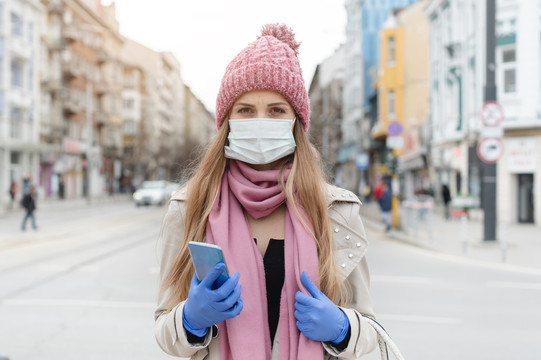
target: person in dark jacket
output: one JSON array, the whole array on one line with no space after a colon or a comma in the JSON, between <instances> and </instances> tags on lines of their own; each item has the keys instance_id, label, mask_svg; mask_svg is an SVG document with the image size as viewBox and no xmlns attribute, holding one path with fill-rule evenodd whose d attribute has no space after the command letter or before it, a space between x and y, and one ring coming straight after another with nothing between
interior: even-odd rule
<instances>
[{"instance_id":1,"label":"person in dark jacket","mask_svg":"<svg viewBox=\"0 0 541 360\"><path fill-rule=\"evenodd\" d=\"M390 231L391 227L391 218L392 202L392 198L391 191L388 185L385 182L383 185L383 193L381 197L378 201L379 201L380 208L382 212L382 219L385 225L385 230L386 232Z\"/></svg>"},{"instance_id":2,"label":"person in dark jacket","mask_svg":"<svg viewBox=\"0 0 541 360\"><path fill-rule=\"evenodd\" d=\"M450 215L450 207L451 197L449 189L447 185L445 184L443 185L442 186L442 196L444 204L445 214L445 218L448 219L449 219Z\"/></svg>"},{"instance_id":3,"label":"person in dark jacket","mask_svg":"<svg viewBox=\"0 0 541 360\"><path fill-rule=\"evenodd\" d=\"M26 213L23 219L22 225L21 227L22 231L25 231L27 219L31 219L33 229L36 230L37 228L35 220L34 212L36 208L35 194L35 190L34 186L31 186L29 192L25 193L21 201L21 204L26 211Z\"/></svg>"}]
</instances>

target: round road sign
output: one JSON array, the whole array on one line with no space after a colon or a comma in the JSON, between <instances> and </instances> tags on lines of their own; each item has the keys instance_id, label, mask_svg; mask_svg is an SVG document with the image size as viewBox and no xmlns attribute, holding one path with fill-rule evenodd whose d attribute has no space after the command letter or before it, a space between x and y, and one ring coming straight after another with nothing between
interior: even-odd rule
<instances>
[{"instance_id":1,"label":"round road sign","mask_svg":"<svg viewBox=\"0 0 541 360\"><path fill-rule=\"evenodd\" d=\"M502 141L498 138L485 138L479 143L477 151L480 158L486 163L495 163L502 155L504 150Z\"/></svg>"},{"instance_id":2,"label":"round road sign","mask_svg":"<svg viewBox=\"0 0 541 360\"><path fill-rule=\"evenodd\" d=\"M399 121L395 120L389 124L388 129L388 134L392 136L396 136L400 135L403 131L403 127Z\"/></svg>"},{"instance_id":3,"label":"round road sign","mask_svg":"<svg viewBox=\"0 0 541 360\"><path fill-rule=\"evenodd\" d=\"M485 126L498 126L503 121L504 117L503 110L499 103L491 101L484 104L481 111L481 120Z\"/></svg>"}]
</instances>

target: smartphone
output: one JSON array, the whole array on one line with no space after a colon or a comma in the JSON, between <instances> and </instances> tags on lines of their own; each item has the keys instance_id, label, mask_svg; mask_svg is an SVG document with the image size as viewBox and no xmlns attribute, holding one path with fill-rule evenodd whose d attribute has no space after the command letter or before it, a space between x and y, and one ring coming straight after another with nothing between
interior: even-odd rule
<instances>
[{"instance_id":1,"label":"smartphone","mask_svg":"<svg viewBox=\"0 0 541 360\"><path fill-rule=\"evenodd\" d=\"M190 241L188 244L189 249L192 259L197 277L201 281L215 265L221 262L225 264L225 260L223 254L222 249L216 245L199 242ZM212 286L213 289L220 287L229 277L227 266L222 273Z\"/></svg>"}]
</instances>

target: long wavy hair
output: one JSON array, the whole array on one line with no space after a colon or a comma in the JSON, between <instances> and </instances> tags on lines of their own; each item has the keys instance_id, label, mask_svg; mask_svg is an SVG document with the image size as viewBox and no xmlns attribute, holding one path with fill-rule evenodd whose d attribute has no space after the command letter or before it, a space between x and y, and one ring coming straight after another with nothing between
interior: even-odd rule
<instances>
[{"instance_id":1,"label":"long wavy hair","mask_svg":"<svg viewBox=\"0 0 541 360\"><path fill-rule=\"evenodd\" d=\"M305 211L311 226L305 226L313 236L317 246L319 260L320 288L324 294L337 304L345 304L349 299L348 291L339 277L334 263L331 226L328 211L328 204L325 177L319 155L305 134L302 125L296 122L293 131L296 144L296 152L286 158L283 164L283 169L293 163L287 182L283 184L287 201L292 204L299 219L303 221L298 212L298 206ZM221 182L230 160L224 157L224 148L227 144L229 129L228 121L224 121L220 129L199 162L188 182L188 193L184 223L185 229L181 247L172 266L163 283L162 292L170 289L168 300L169 310L187 297L194 270L188 247L188 241L205 242L205 234L208 218L216 200Z\"/></svg>"}]
</instances>

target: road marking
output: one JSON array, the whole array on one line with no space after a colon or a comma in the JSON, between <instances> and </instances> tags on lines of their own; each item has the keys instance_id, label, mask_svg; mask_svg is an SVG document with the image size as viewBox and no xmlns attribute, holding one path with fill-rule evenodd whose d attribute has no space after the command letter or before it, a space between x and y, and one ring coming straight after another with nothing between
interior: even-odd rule
<instances>
[{"instance_id":1,"label":"road marking","mask_svg":"<svg viewBox=\"0 0 541 360\"><path fill-rule=\"evenodd\" d=\"M72 269L74 267L71 265L44 265L39 267L39 271L46 272L67 272L67 271ZM100 269L99 266L93 265L88 265L86 266L82 266L77 268L76 271L85 272L92 272L94 273L99 272Z\"/></svg>"},{"instance_id":2,"label":"road marking","mask_svg":"<svg viewBox=\"0 0 541 360\"><path fill-rule=\"evenodd\" d=\"M462 324L462 320L457 318L443 317L435 317L415 315L410 315L388 314L377 314L377 320L393 321L404 322L416 323L429 324L454 325L458 325Z\"/></svg>"},{"instance_id":3,"label":"road marking","mask_svg":"<svg viewBox=\"0 0 541 360\"><path fill-rule=\"evenodd\" d=\"M60 307L84 307L107 308L124 308L147 309L156 309L156 303L146 302L134 302L112 301L85 300L75 299L7 299L0 302L1 305L16 306L37 306Z\"/></svg>"},{"instance_id":4,"label":"road marking","mask_svg":"<svg viewBox=\"0 0 541 360\"><path fill-rule=\"evenodd\" d=\"M490 281L485 284L489 287L496 288L517 289L530 290L541 290L541 283L535 283L513 282L491 281Z\"/></svg>"},{"instance_id":5,"label":"road marking","mask_svg":"<svg viewBox=\"0 0 541 360\"><path fill-rule=\"evenodd\" d=\"M377 275L374 276L371 276L371 282L394 283L418 284L428 284L434 281L427 277L402 276Z\"/></svg>"}]
</instances>

